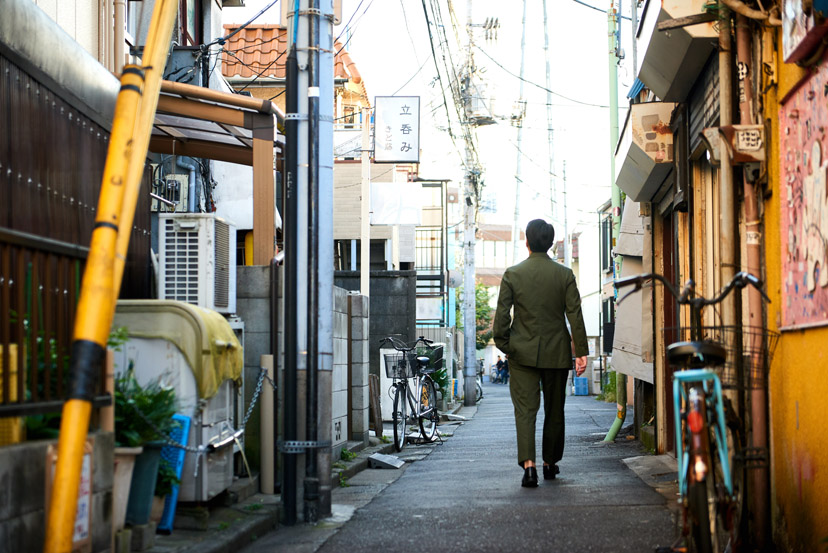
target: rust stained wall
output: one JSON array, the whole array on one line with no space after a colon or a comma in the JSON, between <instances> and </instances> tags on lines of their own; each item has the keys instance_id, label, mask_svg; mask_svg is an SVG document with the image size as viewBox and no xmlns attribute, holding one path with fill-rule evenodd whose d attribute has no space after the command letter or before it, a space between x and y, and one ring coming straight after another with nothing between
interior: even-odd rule
<instances>
[{"instance_id":1,"label":"rust stained wall","mask_svg":"<svg viewBox=\"0 0 828 553\"><path fill-rule=\"evenodd\" d=\"M781 550L811 552L824 550L823 538L828 537L828 463L826 459L828 440L825 425L824 406L828 400L828 380L825 376L828 369L828 327L783 332L769 372L770 396L772 509L774 537ZM785 183L781 181L781 155L780 100L808 74L798 67L785 64L777 53L778 87L771 87L765 96L765 118L771 130L768 172L772 194L765 204L765 248L767 289L773 303L768 308L768 325L775 330L782 326L783 294L783 256L787 250L787 236L782 235L781 204L787 197ZM781 45L781 36L777 34L777 45Z\"/></svg>"}]
</instances>

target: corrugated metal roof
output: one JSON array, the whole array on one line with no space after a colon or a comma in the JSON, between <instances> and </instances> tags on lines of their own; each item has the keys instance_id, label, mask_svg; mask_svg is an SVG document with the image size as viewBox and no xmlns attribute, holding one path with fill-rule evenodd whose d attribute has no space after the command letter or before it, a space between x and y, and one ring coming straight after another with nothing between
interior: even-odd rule
<instances>
[{"instance_id":1,"label":"corrugated metal roof","mask_svg":"<svg viewBox=\"0 0 828 553\"><path fill-rule=\"evenodd\" d=\"M627 98L631 99L636 97L643 89L645 85L640 79L636 79L627 95Z\"/></svg>"}]
</instances>

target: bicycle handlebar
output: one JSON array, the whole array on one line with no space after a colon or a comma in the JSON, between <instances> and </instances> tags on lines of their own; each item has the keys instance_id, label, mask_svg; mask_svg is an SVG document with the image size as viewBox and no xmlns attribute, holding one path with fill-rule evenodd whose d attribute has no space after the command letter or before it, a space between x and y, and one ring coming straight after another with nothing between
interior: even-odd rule
<instances>
[{"instance_id":1,"label":"bicycle handlebar","mask_svg":"<svg viewBox=\"0 0 828 553\"><path fill-rule=\"evenodd\" d=\"M690 305L701 307L721 302L734 289L741 289L750 284L759 291L765 301L770 303L770 299L762 288L762 281L755 276L746 272L742 271L735 275L731 281L726 285L718 295L710 299L702 297L692 297L695 290L695 283L692 279L688 280L680 294L664 276L655 273L641 274L614 281L616 288L620 289L627 286L635 285L635 288L623 296L617 303L619 304L630 295L641 289L646 281L654 279L662 283L665 287L677 300L678 304Z\"/></svg>"},{"instance_id":2,"label":"bicycle handlebar","mask_svg":"<svg viewBox=\"0 0 828 553\"><path fill-rule=\"evenodd\" d=\"M390 336L383 338L379 341L380 348L387 343L391 343L394 348L398 351L410 351L416 348L418 343L423 343L424 346L430 349L433 349L433 341L427 339L422 336L418 337L410 346L401 340Z\"/></svg>"}]
</instances>

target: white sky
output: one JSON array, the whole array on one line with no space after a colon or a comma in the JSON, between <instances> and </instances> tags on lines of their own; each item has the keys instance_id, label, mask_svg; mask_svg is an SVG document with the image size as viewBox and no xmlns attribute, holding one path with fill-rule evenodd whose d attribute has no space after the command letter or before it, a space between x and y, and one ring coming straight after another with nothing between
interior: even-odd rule
<instances>
[{"instance_id":1,"label":"white sky","mask_svg":"<svg viewBox=\"0 0 828 553\"><path fill-rule=\"evenodd\" d=\"M568 227L571 232L578 222L597 224L596 209L610 197L609 78L607 15L571 0L548 0L551 89L560 95L552 95L555 169L561 212L555 227L560 236L563 220L563 163L566 169ZM455 148L446 130L446 112L431 50L422 0L344 0L342 22L333 32L342 40L363 77L370 97L395 94L421 96L421 177L449 178L462 187L463 144L454 114L452 128L457 138ZM494 63L478 48L472 52L479 71L477 84L486 86L486 103L498 119L498 124L477 128L478 150L486 181L482 198L493 202L498 212L481 215L486 223L513 224L517 163L517 129L508 123L519 97L520 81ZM552 219L548 167L546 91L526 82L523 90L528 109L524 121L520 226L537 217ZM486 41L480 28L474 31L475 44L516 76L520 73L522 1L474 0L471 22L481 25L489 16L499 18L498 41ZM527 0L525 63L525 79L545 87L543 0ZM437 27L431 22L438 62L459 67L467 55L458 49L458 39L465 48L467 8L465 0L438 0L452 55L444 60ZM623 19L621 34L627 57L619 69L619 133L624 122L627 91L633 82L630 21ZM224 22L243 23L268 3L264 0L246 0L246 8L225 8ZM279 21L279 3L259 20L266 23ZM611 3L606 0L583 0L605 11ZM444 91L450 110L454 110L450 88ZM622 13L629 16L629 2L624 3ZM448 3L454 6L454 28ZM425 0L432 17L432 0Z\"/></svg>"}]
</instances>

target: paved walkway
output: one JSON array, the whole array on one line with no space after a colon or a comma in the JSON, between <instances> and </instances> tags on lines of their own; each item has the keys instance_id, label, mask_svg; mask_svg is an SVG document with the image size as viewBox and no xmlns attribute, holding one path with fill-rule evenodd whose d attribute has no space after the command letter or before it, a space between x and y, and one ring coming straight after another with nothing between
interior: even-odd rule
<instances>
[{"instance_id":1,"label":"paved walkway","mask_svg":"<svg viewBox=\"0 0 828 553\"><path fill-rule=\"evenodd\" d=\"M398 470L364 470L333 492L334 516L313 527L301 524L291 528L282 527L250 544L243 552L264 552L421 551L622 552L652 552L656 546L671 544L675 525L666 500L632 471L623 460L645 455L638 442L619 439L611 445L601 442L615 415L615 407L588 397L569 397L566 404L567 430L566 448L558 479L528 490L520 487L521 470L517 465L513 412L506 385L485 384L485 397L477 408L465 409L459 414L471 417L460 425L441 425L440 432L454 435L437 445L406 447L401 456L415 461ZM540 458L540 427L538 434L538 462Z\"/></svg>"}]
</instances>

